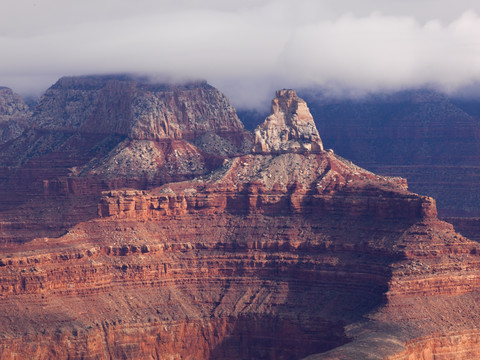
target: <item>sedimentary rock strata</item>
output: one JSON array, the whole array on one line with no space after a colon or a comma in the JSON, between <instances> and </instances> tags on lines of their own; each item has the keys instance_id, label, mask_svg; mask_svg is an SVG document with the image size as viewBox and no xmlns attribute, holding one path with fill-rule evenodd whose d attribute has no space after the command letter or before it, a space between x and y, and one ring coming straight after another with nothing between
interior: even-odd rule
<instances>
[{"instance_id":1,"label":"sedimentary rock strata","mask_svg":"<svg viewBox=\"0 0 480 360\"><path fill-rule=\"evenodd\" d=\"M22 242L31 239L34 232L38 235L60 235L71 225L95 216L97 205L102 190L125 187L146 188L172 181L185 180L209 172L220 164L225 157L252 150L252 135L245 131L233 108L218 90L203 82L180 85L157 85L129 76L63 77L41 97L29 121L31 125L24 133L13 141L0 147L0 228L4 241Z\"/></svg>"},{"instance_id":2,"label":"sedimentary rock strata","mask_svg":"<svg viewBox=\"0 0 480 360\"><path fill-rule=\"evenodd\" d=\"M39 239L5 253L1 259L2 295L3 306L16 310L4 314L2 333L11 334L2 340L4 358L11 356L11 348L34 353L41 358L65 352L74 358L111 356L115 358L177 357L192 358L298 358L327 350L369 341L369 337L357 339L350 327L363 327L368 334L396 340L398 353L411 351L414 342L418 347L434 326L422 326L427 316L437 329L450 330L442 338L477 329L473 319L452 328L450 322L461 314L441 312L444 300L455 309L465 309L475 298L478 280L478 245L456 234L451 225L436 220L434 201L409 193L392 180L368 173L325 152L321 154L250 155L234 159L203 180L167 184L153 191L124 190L106 192L99 206L99 219L77 225L60 239ZM367 351L393 356L391 347L377 348L371 342ZM292 162L300 165L290 168L288 177L276 172ZM37 343L35 348L19 345L26 341ZM262 169L273 175L271 180L256 169ZM389 324L389 332L380 329L383 324Z\"/></svg>"},{"instance_id":3,"label":"sedimentary rock strata","mask_svg":"<svg viewBox=\"0 0 480 360\"><path fill-rule=\"evenodd\" d=\"M293 91L278 92L272 115L259 128L255 145L267 145L257 152L227 156L213 169L206 169L193 178L181 178L144 189L135 182L116 187L107 185L97 201L95 218L75 223L62 237L39 237L26 243L3 245L0 260L0 359L26 358L114 359L297 359L307 357L311 359L470 359L480 357L478 318L479 308L480 245L456 233L451 225L438 219L434 199L409 192L405 180L375 175L328 151L323 151L317 130L302 133L302 126L309 126L311 117ZM91 167L108 173L108 163L136 157L123 150L110 152L101 166ZM93 185L72 181L64 183L70 192L88 193ZM146 155L162 152L145 138L140 151ZM44 182L47 194L63 184ZM293 117L280 123L277 133L271 126L281 117ZM177 152L178 158L185 158L191 144ZM300 143L319 146L297 148ZM269 142L270 132L276 140Z\"/></svg>"}]
</instances>

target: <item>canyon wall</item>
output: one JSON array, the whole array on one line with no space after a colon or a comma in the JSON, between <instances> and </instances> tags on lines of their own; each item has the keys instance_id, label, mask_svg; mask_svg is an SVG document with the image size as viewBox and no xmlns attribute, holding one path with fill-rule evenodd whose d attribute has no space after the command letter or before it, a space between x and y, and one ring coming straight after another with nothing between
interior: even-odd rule
<instances>
[{"instance_id":1,"label":"canyon wall","mask_svg":"<svg viewBox=\"0 0 480 360\"><path fill-rule=\"evenodd\" d=\"M169 358L212 359L239 358L264 359L298 359L309 355L329 359L332 351L345 355L352 346L357 355L364 344L369 344L368 352L396 356L402 352L420 354L424 338L430 336L433 340L469 334L460 340L466 342L477 330L476 315L469 306L477 300L479 268L478 245L455 233L452 226L437 219L434 200L407 192L395 179L379 177L337 158L333 153L317 154L247 155L230 160L203 181L189 181L167 184L157 189L106 191L99 205L99 218L78 224L58 239L42 238L3 251L0 261L1 301L3 308L1 350L2 358L13 358L14 354L31 354L44 359L65 353L71 358ZM394 338L399 348L380 347L371 338L383 341ZM440 353L446 345L435 345ZM427 317L433 323L424 325Z\"/></svg>"},{"instance_id":2,"label":"canyon wall","mask_svg":"<svg viewBox=\"0 0 480 360\"><path fill-rule=\"evenodd\" d=\"M376 175L324 148L306 103L291 90L280 90L272 103L272 114L255 130L255 137L246 134L218 94L203 83L174 88L164 85L140 84L130 78L63 78L41 99L34 116L36 126L3 147L2 190L2 242L0 253L0 359L73 359L392 359L470 359L479 357L480 244L455 232L452 225L438 219L435 199L408 191L405 179ZM206 112L212 118L189 137L198 120L186 119ZM219 155L209 143L220 137L232 146ZM232 119L227 131L214 121L222 111ZM111 134L102 131L102 119L111 124ZM218 104L211 109L201 98ZM14 150L25 157L14 158Z\"/></svg>"},{"instance_id":3,"label":"canyon wall","mask_svg":"<svg viewBox=\"0 0 480 360\"><path fill-rule=\"evenodd\" d=\"M223 94L204 82L181 85L152 84L144 79L126 76L94 76L62 78L43 94L28 121L29 125L21 135L0 147L0 230L4 242L21 242L33 238L27 234L59 236L71 225L94 217L102 190L128 187L144 189L168 182L188 179L205 174L221 164L224 158L251 149L253 136L245 131L233 108Z\"/></svg>"}]
</instances>

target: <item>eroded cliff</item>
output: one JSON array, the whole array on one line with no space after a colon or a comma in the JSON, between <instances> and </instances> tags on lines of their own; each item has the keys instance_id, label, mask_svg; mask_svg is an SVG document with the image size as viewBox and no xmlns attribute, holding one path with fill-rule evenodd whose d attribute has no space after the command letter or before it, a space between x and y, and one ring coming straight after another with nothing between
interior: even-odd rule
<instances>
[{"instance_id":1,"label":"eroded cliff","mask_svg":"<svg viewBox=\"0 0 480 360\"><path fill-rule=\"evenodd\" d=\"M300 359L434 359L470 359L479 357L479 245L455 233L451 225L438 220L434 199L408 192L405 180L375 175L328 151L322 151L318 132L309 129L309 137L300 135L299 127L310 124L309 111L295 109L293 118L301 122L283 121L276 133L271 127L278 114L292 114L291 99L302 105L293 91L280 91L275 100L272 115L260 127L255 145L270 144L269 149L227 158L215 169L194 178L173 182L149 189L134 188L104 191L98 203L98 218L75 224L60 238L41 237L27 243L2 246L0 263L0 358L12 359L17 357L87 359L107 358L124 359ZM307 145L316 144L320 148L296 147L300 138ZM294 135L278 136L271 144L267 133Z\"/></svg>"},{"instance_id":2,"label":"eroded cliff","mask_svg":"<svg viewBox=\"0 0 480 360\"><path fill-rule=\"evenodd\" d=\"M97 204L102 190L129 187L145 189L168 182L189 179L209 172L219 165L226 157L251 151L252 135L245 131L233 108L223 94L204 82L181 85L152 84L144 79L126 76L63 77L41 97L29 121L31 125L23 134L0 148L0 227L4 241L20 242L31 239L31 234L50 236L59 235L76 222L95 217Z\"/></svg>"}]
</instances>

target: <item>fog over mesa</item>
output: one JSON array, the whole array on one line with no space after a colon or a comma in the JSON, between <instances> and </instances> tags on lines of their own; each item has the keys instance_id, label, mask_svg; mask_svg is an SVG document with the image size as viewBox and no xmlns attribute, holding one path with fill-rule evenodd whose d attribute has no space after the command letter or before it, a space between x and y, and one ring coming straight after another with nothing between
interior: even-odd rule
<instances>
[{"instance_id":1,"label":"fog over mesa","mask_svg":"<svg viewBox=\"0 0 480 360\"><path fill-rule=\"evenodd\" d=\"M313 0L245 0L239 1L217 0L198 1L190 0L95 0L71 2L57 0L1 0L0 5L0 85L11 87L24 95L39 94L61 76L108 73L138 73L159 80L181 80L204 79L227 94L235 105L241 107L256 107L271 99L273 89L282 88L322 87L328 91L357 93L429 86L451 91L480 82L480 5L479 1L423 0L342 0L317 1Z\"/></svg>"}]
</instances>

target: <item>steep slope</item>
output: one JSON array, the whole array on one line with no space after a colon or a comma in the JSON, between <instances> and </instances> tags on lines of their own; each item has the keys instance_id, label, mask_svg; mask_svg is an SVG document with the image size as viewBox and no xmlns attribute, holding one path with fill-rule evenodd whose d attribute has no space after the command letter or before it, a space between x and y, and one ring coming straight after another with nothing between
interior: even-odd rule
<instances>
[{"instance_id":1,"label":"steep slope","mask_svg":"<svg viewBox=\"0 0 480 360\"><path fill-rule=\"evenodd\" d=\"M289 133L272 148L263 147L261 152L228 158L218 170L191 180L171 183L151 190L125 189L105 192L98 206L99 218L78 224L60 238L40 238L26 244L4 248L0 261L0 358L11 359L16 357L87 359L107 358L202 359L298 359L309 355L315 359L427 359L440 355L444 359L471 359L480 356L478 319L479 245L455 233L451 225L437 219L434 199L408 192L404 179L382 177L362 169L328 151L309 151L320 143L317 133L308 140L288 122L281 123L280 132L264 131L273 125L271 117L258 128L255 149L270 143L269 133ZM292 92L280 91L274 103L272 115L291 114L297 119L304 103ZM306 116L301 124L308 125L314 120ZM301 141L304 147L289 146Z\"/></svg>"},{"instance_id":2,"label":"steep slope","mask_svg":"<svg viewBox=\"0 0 480 360\"><path fill-rule=\"evenodd\" d=\"M326 98L306 91L302 94L309 103L327 148L333 148L341 155L376 173L405 177L413 191L435 197L438 201L439 211L442 216L479 216L480 212L478 205L480 194L478 185L480 178L480 170L478 166L480 158L480 120L472 104L465 106L440 93L428 90L415 90L383 95L374 95L352 100Z\"/></svg>"},{"instance_id":3,"label":"steep slope","mask_svg":"<svg viewBox=\"0 0 480 360\"><path fill-rule=\"evenodd\" d=\"M32 126L19 137L0 147L0 221L3 241L26 241L33 232L37 235L58 235L75 222L94 217L101 191L126 186L146 188L167 182L188 179L210 171L221 163L223 158L252 148L251 135L245 131L233 108L219 91L203 82L180 85L153 84L128 76L91 76L87 77L62 78L45 93L38 103L30 120Z\"/></svg>"},{"instance_id":4,"label":"steep slope","mask_svg":"<svg viewBox=\"0 0 480 360\"><path fill-rule=\"evenodd\" d=\"M36 109L35 118L35 127L44 130L70 131L77 130L83 133L100 134L116 134L139 140L182 139L192 142L205 135L211 133L227 139L233 142L243 135L243 126L237 117L234 109L220 92L204 82L191 83L183 85L160 84L150 83L146 79L115 75L113 76L95 76L71 78L62 78L46 92Z\"/></svg>"},{"instance_id":5,"label":"steep slope","mask_svg":"<svg viewBox=\"0 0 480 360\"><path fill-rule=\"evenodd\" d=\"M27 126L27 120L32 113L21 97L10 89L5 87L0 87L0 145L14 139L19 136Z\"/></svg>"}]
</instances>

